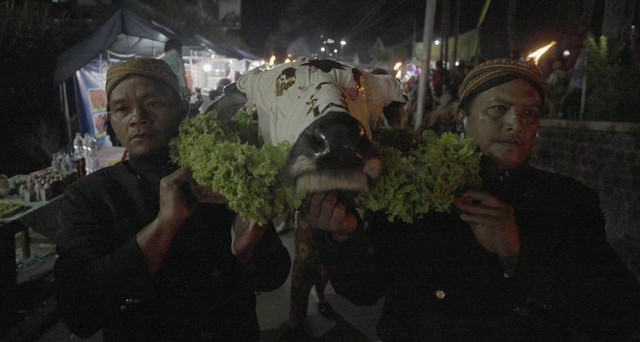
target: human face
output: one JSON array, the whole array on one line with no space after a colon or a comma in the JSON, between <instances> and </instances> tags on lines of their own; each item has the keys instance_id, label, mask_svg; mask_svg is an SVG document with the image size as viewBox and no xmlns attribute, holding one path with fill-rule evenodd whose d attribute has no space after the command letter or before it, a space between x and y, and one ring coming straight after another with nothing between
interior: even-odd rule
<instances>
[{"instance_id":1,"label":"human face","mask_svg":"<svg viewBox=\"0 0 640 342\"><path fill-rule=\"evenodd\" d=\"M484 157L492 163L498 169L514 168L527 163L533 148L539 126L541 102L541 97L534 87L524 80L517 79L489 89L477 95L470 105L463 122L465 132L475 143L480 149Z\"/></svg>"},{"instance_id":2,"label":"human face","mask_svg":"<svg viewBox=\"0 0 640 342\"><path fill-rule=\"evenodd\" d=\"M157 153L167 148L170 140L178 134L179 123L185 118L188 111L188 103L179 99L169 86L161 82L140 76L131 76L126 79L116 86L112 92L109 101L109 116L111 124L118 139L127 150L130 156L145 156Z\"/></svg>"}]
</instances>

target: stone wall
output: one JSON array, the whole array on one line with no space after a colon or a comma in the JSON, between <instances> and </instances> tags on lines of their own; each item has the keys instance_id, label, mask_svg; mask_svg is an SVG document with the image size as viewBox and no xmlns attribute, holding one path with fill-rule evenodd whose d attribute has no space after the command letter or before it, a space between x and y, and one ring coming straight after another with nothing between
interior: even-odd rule
<instances>
[{"instance_id":1,"label":"stone wall","mask_svg":"<svg viewBox=\"0 0 640 342\"><path fill-rule=\"evenodd\" d=\"M559 120L542 120L531 162L536 167L566 175L584 183L599 192L601 204L606 220L606 229L610 243L640 280L640 124Z\"/></svg>"}]
</instances>

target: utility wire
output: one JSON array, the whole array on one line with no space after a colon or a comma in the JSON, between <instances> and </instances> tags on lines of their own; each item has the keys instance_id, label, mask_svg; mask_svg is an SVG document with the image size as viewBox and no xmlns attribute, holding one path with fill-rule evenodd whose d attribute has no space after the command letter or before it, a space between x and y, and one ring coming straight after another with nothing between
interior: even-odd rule
<instances>
[{"instance_id":1,"label":"utility wire","mask_svg":"<svg viewBox=\"0 0 640 342\"><path fill-rule=\"evenodd\" d=\"M396 3L393 8L392 7L389 11L385 11L383 15L377 17L373 20L368 22L367 26L366 26L358 30L359 31L355 34L365 31L374 26L380 23L387 17L392 16L401 11L404 6L404 4L400 3Z\"/></svg>"},{"instance_id":2,"label":"utility wire","mask_svg":"<svg viewBox=\"0 0 640 342\"><path fill-rule=\"evenodd\" d=\"M384 5L386 1L387 0L379 0L367 13L353 29L344 37L349 38L350 38L354 35L362 31L361 27L366 26L372 19L376 14Z\"/></svg>"}]
</instances>

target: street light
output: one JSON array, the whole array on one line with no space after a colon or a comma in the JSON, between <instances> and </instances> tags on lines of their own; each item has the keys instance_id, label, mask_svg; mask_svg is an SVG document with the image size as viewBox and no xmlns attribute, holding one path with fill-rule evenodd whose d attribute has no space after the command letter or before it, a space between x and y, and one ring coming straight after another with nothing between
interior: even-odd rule
<instances>
[{"instance_id":1,"label":"street light","mask_svg":"<svg viewBox=\"0 0 640 342\"><path fill-rule=\"evenodd\" d=\"M344 57L343 56L343 49L344 47L347 43L344 39L340 41L340 58Z\"/></svg>"}]
</instances>

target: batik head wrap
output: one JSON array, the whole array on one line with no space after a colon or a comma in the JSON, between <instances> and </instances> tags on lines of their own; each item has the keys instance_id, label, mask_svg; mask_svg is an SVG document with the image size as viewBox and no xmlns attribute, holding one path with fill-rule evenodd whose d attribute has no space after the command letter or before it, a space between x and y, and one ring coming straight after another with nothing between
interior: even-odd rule
<instances>
[{"instance_id":1,"label":"batik head wrap","mask_svg":"<svg viewBox=\"0 0 640 342\"><path fill-rule=\"evenodd\" d=\"M545 88L544 87L544 81L537 66L532 62L523 63L515 60L507 59L493 59L480 64L471 70L460 85L459 96L459 108L463 108L478 94L493 87L518 79L524 80L533 86L533 87L540 95L542 102L544 101Z\"/></svg>"},{"instance_id":2,"label":"batik head wrap","mask_svg":"<svg viewBox=\"0 0 640 342\"><path fill-rule=\"evenodd\" d=\"M165 61L159 59L143 57L145 58L138 58L117 63L111 65L107 72L105 89L108 101L111 94L117 85L130 76L135 75L145 76L163 82L168 85L181 97L182 92L176 75L171 68Z\"/></svg>"}]
</instances>

